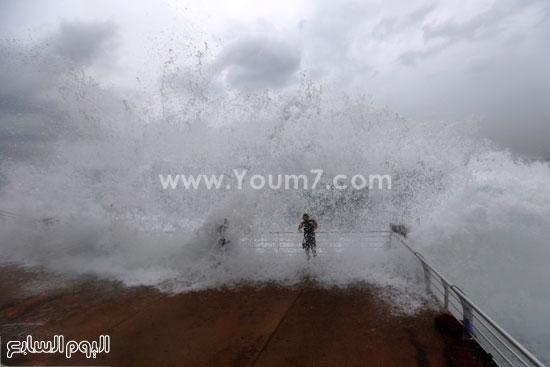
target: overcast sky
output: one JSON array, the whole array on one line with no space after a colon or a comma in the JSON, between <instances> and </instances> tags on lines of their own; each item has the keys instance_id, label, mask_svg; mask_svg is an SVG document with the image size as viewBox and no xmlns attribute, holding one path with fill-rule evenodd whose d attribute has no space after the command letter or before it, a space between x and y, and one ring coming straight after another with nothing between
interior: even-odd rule
<instances>
[{"instance_id":1,"label":"overcast sky","mask_svg":"<svg viewBox=\"0 0 550 367\"><path fill-rule=\"evenodd\" d=\"M157 81L171 48L183 56L207 43L211 54L207 64L219 84L227 88L250 90L267 88L277 90L292 89L304 76L322 85L328 93L367 94L379 105L385 106L411 119L465 120L476 116L482 119L482 133L503 145L523 153L550 158L550 39L549 0L456 1L402 0L370 1L286 1L231 0L223 1L108 1L0 0L0 30L3 40L0 67L0 139L5 143L8 129L11 139L48 139L47 133L27 121L26 130L15 135L13 121L8 119L21 109L38 108L40 91L46 88L64 70L57 70L54 63L45 70L27 69L12 61L24 50L29 55L35 48L53 58L65 58L85 68L101 82L123 88L135 88L136 79ZM50 111L52 120L62 113Z\"/></svg>"}]
</instances>

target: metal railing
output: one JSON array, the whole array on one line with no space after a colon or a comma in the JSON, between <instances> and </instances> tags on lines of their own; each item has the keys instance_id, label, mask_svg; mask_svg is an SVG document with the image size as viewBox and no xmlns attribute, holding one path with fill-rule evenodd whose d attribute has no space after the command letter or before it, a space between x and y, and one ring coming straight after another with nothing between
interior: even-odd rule
<instances>
[{"instance_id":1,"label":"metal railing","mask_svg":"<svg viewBox=\"0 0 550 367\"><path fill-rule=\"evenodd\" d=\"M346 233L329 231L316 231L317 254L322 255L329 255L340 254L346 249L381 249L389 246L390 235L391 231L350 232ZM296 232L263 232L259 235L240 238L240 242L253 248L256 252L290 255L294 255L303 254L302 244L303 234Z\"/></svg>"},{"instance_id":2,"label":"metal railing","mask_svg":"<svg viewBox=\"0 0 550 367\"><path fill-rule=\"evenodd\" d=\"M443 307L462 321L465 336L474 338L494 359L501 366L530 366L544 367L544 364L540 361L522 345L517 341L466 296L460 288L449 281L426 260L423 255L413 249L406 238L397 233L392 233L390 237L395 238L419 260L423 268L426 290L442 303Z\"/></svg>"},{"instance_id":3,"label":"metal railing","mask_svg":"<svg viewBox=\"0 0 550 367\"><path fill-rule=\"evenodd\" d=\"M517 341L475 304L465 294L459 287L448 280L419 252L415 251L407 239L401 234L394 231L340 232L316 231L317 252L321 255L336 255L351 249L381 249L389 247L394 238L419 260L423 271L426 290L433 297L449 312L462 321L464 338L474 338L485 351L491 354L498 365L503 366L545 367L543 363L539 360ZM250 246L256 251L275 254L292 255L303 254L301 243L303 235L296 232L264 232L259 235L242 238L241 241Z\"/></svg>"}]
</instances>

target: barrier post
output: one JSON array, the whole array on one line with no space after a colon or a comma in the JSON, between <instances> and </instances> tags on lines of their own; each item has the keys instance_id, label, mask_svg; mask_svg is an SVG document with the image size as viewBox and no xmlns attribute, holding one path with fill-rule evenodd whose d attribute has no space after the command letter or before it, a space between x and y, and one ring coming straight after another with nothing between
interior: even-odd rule
<instances>
[{"instance_id":1,"label":"barrier post","mask_svg":"<svg viewBox=\"0 0 550 367\"><path fill-rule=\"evenodd\" d=\"M447 310L449 310L449 285L445 282L443 282L444 290L444 308Z\"/></svg>"},{"instance_id":2,"label":"barrier post","mask_svg":"<svg viewBox=\"0 0 550 367\"><path fill-rule=\"evenodd\" d=\"M422 261L421 262L424 272L424 279L426 288L426 292L429 294L431 294L431 272L429 268L425 263L426 262Z\"/></svg>"},{"instance_id":3,"label":"barrier post","mask_svg":"<svg viewBox=\"0 0 550 367\"><path fill-rule=\"evenodd\" d=\"M463 320L463 339L467 339L471 338L474 334L473 323L473 310L469 302L460 294L458 294L459 296L462 307Z\"/></svg>"}]
</instances>

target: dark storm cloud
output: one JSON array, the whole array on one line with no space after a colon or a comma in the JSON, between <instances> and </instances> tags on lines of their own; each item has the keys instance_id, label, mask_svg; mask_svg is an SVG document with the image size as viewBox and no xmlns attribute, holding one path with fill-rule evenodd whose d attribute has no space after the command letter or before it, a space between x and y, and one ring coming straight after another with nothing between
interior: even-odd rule
<instances>
[{"instance_id":1,"label":"dark storm cloud","mask_svg":"<svg viewBox=\"0 0 550 367\"><path fill-rule=\"evenodd\" d=\"M401 19L394 17L384 17L373 26L372 36L378 39L383 40L398 34L411 28L416 27L422 24L426 17L436 9L435 5L429 4L418 8L414 11Z\"/></svg>"},{"instance_id":2,"label":"dark storm cloud","mask_svg":"<svg viewBox=\"0 0 550 367\"><path fill-rule=\"evenodd\" d=\"M211 84L220 90L225 86L236 88L288 88L299 81L296 74L303 75L324 86L325 93L368 93L374 101L415 120L430 119L461 120L480 115L484 135L516 151L550 156L550 105L546 101L550 91L550 32L548 0L499 0L452 2L387 0L382 2L349 0L315 0L302 13L291 7L282 14L271 14L264 23L253 17L255 6L245 6L231 16L225 14L222 3L219 12L211 12L211 7L201 5L185 12L207 28L195 33L186 26L190 18L173 13L173 8L166 9L155 19L149 15L163 6L142 1L144 13L128 13L124 2L56 2L36 0L31 7L24 1L0 0L0 31L6 30L6 39L60 18L104 19L110 16L125 27L118 29L111 23L64 22L41 44L10 51L11 67L5 67L6 53L0 49L0 135L7 130L6 126L23 141L31 141L31 133L44 140L43 127L62 119L66 112L52 97L61 79L72 66L100 72L100 84L105 85L134 77L141 66L158 44L171 44L174 39L189 37L198 43L234 39L233 43L221 43L221 53L215 48L214 58L204 70L215 74ZM119 36L125 40L119 61L126 67L115 74L109 68L110 52L121 49L113 42ZM179 92L190 78L182 78L181 73L169 79ZM43 125L34 125L30 113L35 113ZM146 46L147 37L154 35L154 47ZM177 107L189 96L177 94ZM156 74L155 67L146 66L148 72ZM46 63L36 57L52 59ZM167 28L173 31L160 35Z\"/></svg>"},{"instance_id":3,"label":"dark storm cloud","mask_svg":"<svg viewBox=\"0 0 550 367\"><path fill-rule=\"evenodd\" d=\"M442 44L444 45L439 45L431 47L425 50L419 51L410 51L406 52L399 56L398 60L401 64L409 66L414 66L417 62L421 60L426 59L437 54L442 51L450 45L448 44Z\"/></svg>"},{"instance_id":4,"label":"dark storm cloud","mask_svg":"<svg viewBox=\"0 0 550 367\"><path fill-rule=\"evenodd\" d=\"M231 43L223 50L216 63L216 68L221 74L225 73L225 80L231 87L260 88L270 88L283 86L300 67L300 54L298 50L283 42L274 40L266 37L247 37Z\"/></svg>"},{"instance_id":5,"label":"dark storm cloud","mask_svg":"<svg viewBox=\"0 0 550 367\"><path fill-rule=\"evenodd\" d=\"M92 64L98 59L106 56L115 34L115 26L110 22L90 23L77 23L63 22L55 33L31 44L11 39L0 41L0 156L16 158L24 157L38 150L42 144L56 139L69 131L72 123L65 110L63 97L60 92L64 82L63 78L70 73Z\"/></svg>"},{"instance_id":6,"label":"dark storm cloud","mask_svg":"<svg viewBox=\"0 0 550 367\"><path fill-rule=\"evenodd\" d=\"M463 22L457 22L451 19L436 25L431 24L425 25L422 29L424 39L426 42L435 41L439 43L422 50L416 51L408 51L399 56L398 60L401 64L408 65L414 65L418 62L438 54L448 48L461 41L470 42L479 41L503 32L508 25L509 18L516 16L520 12L542 0L518 1L513 0L511 1L497 1L487 10ZM426 14L421 8L418 13L423 19ZM427 7L428 11L434 10Z\"/></svg>"},{"instance_id":7,"label":"dark storm cloud","mask_svg":"<svg viewBox=\"0 0 550 367\"><path fill-rule=\"evenodd\" d=\"M92 64L97 59L108 55L115 33L115 27L111 22L89 23L75 23L63 22L56 33L43 39L39 42L31 44L15 40L4 40L0 44L0 93L3 97L0 106L0 110L6 112L18 110L30 111L43 104L37 102L45 93L56 87L60 77L73 68Z\"/></svg>"},{"instance_id":8,"label":"dark storm cloud","mask_svg":"<svg viewBox=\"0 0 550 367\"><path fill-rule=\"evenodd\" d=\"M110 22L89 22L81 23L63 21L60 26L59 32L55 39L56 52L78 64L84 65L88 65L98 58L106 55L112 46L116 29L114 23Z\"/></svg>"},{"instance_id":9,"label":"dark storm cloud","mask_svg":"<svg viewBox=\"0 0 550 367\"><path fill-rule=\"evenodd\" d=\"M478 7L458 11L456 18L444 4L420 1L406 8L397 2L371 9L366 2L348 8L345 1L335 8L332 2L321 3L314 17L303 23L301 29L307 39L302 50L306 67L317 72L316 77L344 90L368 85L375 100L386 93L381 102L413 119L466 119L472 116L480 116L481 134L518 153L540 157L550 157L550 105L545 101L550 93L550 56L549 7L547 1L497 0L485 9ZM331 17L338 18L330 23Z\"/></svg>"},{"instance_id":10,"label":"dark storm cloud","mask_svg":"<svg viewBox=\"0 0 550 367\"><path fill-rule=\"evenodd\" d=\"M51 121L60 121L63 115L61 110L48 94L55 86L62 72L57 63L42 62L44 55L49 53L41 46L31 47L14 43L3 42L0 46L0 138L1 145L0 155L14 157L28 154L29 146L41 141L51 140L52 136L49 127Z\"/></svg>"},{"instance_id":11,"label":"dark storm cloud","mask_svg":"<svg viewBox=\"0 0 550 367\"><path fill-rule=\"evenodd\" d=\"M428 40L436 38L442 38L452 42L460 40L473 40L487 36L496 31L505 24L506 19L512 12L514 8L505 8L499 5L501 3L497 2L490 9L464 22L459 23L452 20L447 21L439 25L428 25L424 27L424 38Z\"/></svg>"}]
</instances>

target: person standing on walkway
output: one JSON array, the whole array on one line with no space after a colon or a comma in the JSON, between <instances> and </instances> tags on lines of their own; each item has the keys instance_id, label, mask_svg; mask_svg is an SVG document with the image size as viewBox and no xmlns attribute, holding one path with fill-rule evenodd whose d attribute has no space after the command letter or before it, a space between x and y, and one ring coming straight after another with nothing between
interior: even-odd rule
<instances>
[{"instance_id":1,"label":"person standing on walkway","mask_svg":"<svg viewBox=\"0 0 550 367\"><path fill-rule=\"evenodd\" d=\"M310 258L310 250L315 258L317 256L316 247L315 231L318 227L317 221L314 219L310 219L309 214L303 214L303 221L299 225L297 230L301 233L303 228L304 238L302 244L302 246L306 253L308 261Z\"/></svg>"}]
</instances>

